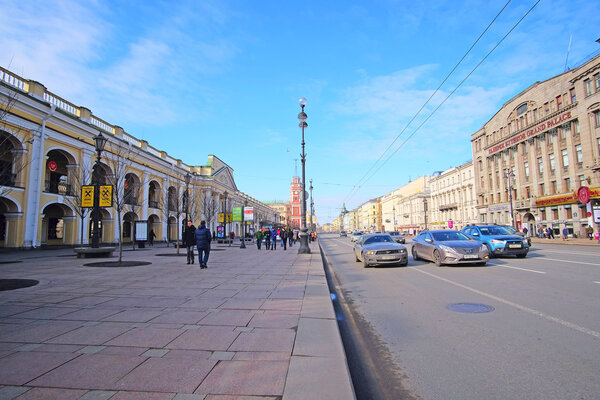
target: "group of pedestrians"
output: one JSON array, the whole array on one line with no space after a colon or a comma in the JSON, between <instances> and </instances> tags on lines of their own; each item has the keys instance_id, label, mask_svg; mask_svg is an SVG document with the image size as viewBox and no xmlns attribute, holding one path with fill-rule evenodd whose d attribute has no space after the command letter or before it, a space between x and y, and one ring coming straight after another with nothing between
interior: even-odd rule
<instances>
[{"instance_id":1,"label":"group of pedestrians","mask_svg":"<svg viewBox=\"0 0 600 400\"><path fill-rule=\"evenodd\" d=\"M201 269L206 269L210 251L210 244L212 240L212 235L209 229L206 228L205 221L201 221L200 225L197 229L190 220L188 222L183 237L183 243L186 248L187 254L187 264L194 264L194 247L196 247L198 251L198 260Z\"/></svg>"},{"instance_id":2,"label":"group of pedestrians","mask_svg":"<svg viewBox=\"0 0 600 400\"><path fill-rule=\"evenodd\" d=\"M276 250L278 238L281 242L281 246L287 251L288 242L290 247L298 240L298 230L293 230L290 228L276 228L270 229L267 227L256 231L254 236L256 240L257 248L260 251L264 240L265 250Z\"/></svg>"}]
</instances>

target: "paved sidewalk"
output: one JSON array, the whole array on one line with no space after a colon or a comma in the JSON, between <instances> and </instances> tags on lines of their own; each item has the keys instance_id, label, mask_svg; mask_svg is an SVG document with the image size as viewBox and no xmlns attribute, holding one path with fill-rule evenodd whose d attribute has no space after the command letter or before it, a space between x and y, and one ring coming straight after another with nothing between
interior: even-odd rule
<instances>
[{"instance_id":1,"label":"paved sidewalk","mask_svg":"<svg viewBox=\"0 0 600 400\"><path fill-rule=\"evenodd\" d=\"M591 240L588 238L569 238L563 241L561 237L556 237L553 239L541 238L535 237L531 237L532 244L555 244L572 245L599 246L598 240Z\"/></svg>"},{"instance_id":2,"label":"paved sidewalk","mask_svg":"<svg viewBox=\"0 0 600 400\"><path fill-rule=\"evenodd\" d=\"M249 243L246 249L214 245L207 269L201 270L197 264L187 266L185 256L159 256L176 251L165 247L124 252L124 260L151 261L151 265L122 268L99 268L82 265L104 259L76 259L72 249L7 252L0 254L0 277L35 279L41 283L29 288L0 292L0 399L122 400L127 399L221 400L300 399L354 399L354 394L318 247L311 244L312 255L297 255L297 245L286 251L259 251Z\"/></svg>"}]
</instances>

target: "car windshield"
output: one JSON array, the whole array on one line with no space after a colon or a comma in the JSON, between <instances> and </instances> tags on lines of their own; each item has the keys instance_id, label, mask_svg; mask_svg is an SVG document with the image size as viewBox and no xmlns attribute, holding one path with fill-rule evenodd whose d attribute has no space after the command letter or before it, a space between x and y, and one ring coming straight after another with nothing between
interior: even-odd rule
<instances>
[{"instance_id":1,"label":"car windshield","mask_svg":"<svg viewBox=\"0 0 600 400\"><path fill-rule=\"evenodd\" d=\"M359 236L363 234L363 232L354 232L353 235L355 236Z\"/></svg>"},{"instance_id":2,"label":"car windshield","mask_svg":"<svg viewBox=\"0 0 600 400\"><path fill-rule=\"evenodd\" d=\"M507 235L511 234L508 230L504 228L499 226L494 226L496 227L481 227L479 228L482 234L485 235Z\"/></svg>"},{"instance_id":3,"label":"car windshield","mask_svg":"<svg viewBox=\"0 0 600 400\"><path fill-rule=\"evenodd\" d=\"M367 238L364 242L364 244L370 244L380 242L393 242L393 239L388 235L376 235L378 236L374 236Z\"/></svg>"},{"instance_id":4,"label":"car windshield","mask_svg":"<svg viewBox=\"0 0 600 400\"><path fill-rule=\"evenodd\" d=\"M460 232L448 230L447 232L432 232L432 237L433 235L434 240L439 241L466 240L468 240L467 236Z\"/></svg>"},{"instance_id":5,"label":"car windshield","mask_svg":"<svg viewBox=\"0 0 600 400\"><path fill-rule=\"evenodd\" d=\"M394 236L399 236L400 234L400 233L396 231L391 231L393 232L388 232L389 235Z\"/></svg>"}]
</instances>

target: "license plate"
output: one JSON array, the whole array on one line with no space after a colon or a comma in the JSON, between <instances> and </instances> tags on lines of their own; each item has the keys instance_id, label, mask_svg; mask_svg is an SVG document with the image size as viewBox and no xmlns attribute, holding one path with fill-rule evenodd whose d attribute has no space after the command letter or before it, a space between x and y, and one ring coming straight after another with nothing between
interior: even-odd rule
<instances>
[{"instance_id":1,"label":"license plate","mask_svg":"<svg viewBox=\"0 0 600 400\"><path fill-rule=\"evenodd\" d=\"M520 248L523 247L519 244L509 244L509 248Z\"/></svg>"},{"instance_id":2,"label":"license plate","mask_svg":"<svg viewBox=\"0 0 600 400\"><path fill-rule=\"evenodd\" d=\"M390 255L386 255L388 256L381 256L381 259L384 260L392 260L396 259L396 256Z\"/></svg>"},{"instance_id":3,"label":"license plate","mask_svg":"<svg viewBox=\"0 0 600 400\"><path fill-rule=\"evenodd\" d=\"M477 259L478 257L478 255L464 255L464 257L462 258L467 259Z\"/></svg>"}]
</instances>

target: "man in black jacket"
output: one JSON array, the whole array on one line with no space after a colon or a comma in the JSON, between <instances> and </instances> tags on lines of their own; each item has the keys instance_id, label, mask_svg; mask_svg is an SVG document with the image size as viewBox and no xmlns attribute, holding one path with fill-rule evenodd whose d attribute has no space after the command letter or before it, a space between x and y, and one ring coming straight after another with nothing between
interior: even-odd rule
<instances>
[{"instance_id":1,"label":"man in black jacket","mask_svg":"<svg viewBox=\"0 0 600 400\"><path fill-rule=\"evenodd\" d=\"M207 262L209 257L210 249L210 245L212 238L211 231L205 227L205 221L201 221L199 228L195 232L195 238L199 256L199 261L201 269L207 268Z\"/></svg>"},{"instance_id":2,"label":"man in black jacket","mask_svg":"<svg viewBox=\"0 0 600 400\"><path fill-rule=\"evenodd\" d=\"M195 226L193 225L191 221L188 221L184 232L183 239L183 243L186 248L187 252L187 264L194 264L194 246L196 246L195 232L196 230Z\"/></svg>"}]
</instances>

